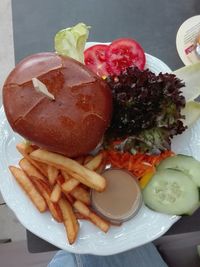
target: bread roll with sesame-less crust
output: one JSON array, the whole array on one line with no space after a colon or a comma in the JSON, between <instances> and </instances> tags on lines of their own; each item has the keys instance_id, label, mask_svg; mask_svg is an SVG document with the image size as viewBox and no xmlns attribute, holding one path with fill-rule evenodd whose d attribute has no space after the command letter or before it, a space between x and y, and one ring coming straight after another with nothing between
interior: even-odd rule
<instances>
[{"instance_id":1,"label":"bread roll with sesame-less crust","mask_svg":"<svg viewBox=\"0 0 200 267\"><path fill-rule=\"evenodd\" d=\"M45 52L32 55L21 61L9 75L3 87L3 102L6 115L9 122L13 130L28 140L42 148L55 152L63 154L69 157L75 157L86 154L95 148L101 140L105 132L109 125L112 113L112 97L111 92L106 82L91 71L84 65L68 57L64 57L52 52ZM33 84L32 78L35 78L44 84L53 98L50 97L36 89Z\"/></svg>"}]
</instances>

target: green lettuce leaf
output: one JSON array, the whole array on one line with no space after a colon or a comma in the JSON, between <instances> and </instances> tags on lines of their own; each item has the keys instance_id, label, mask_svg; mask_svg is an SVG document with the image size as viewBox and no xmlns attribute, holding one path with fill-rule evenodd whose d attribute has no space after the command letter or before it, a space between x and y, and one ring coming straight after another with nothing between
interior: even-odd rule
<instances>
[{"instance_id":1,"label":"green lettuce leaf","mask_svg":"<svg viewBox=\"0 0 200 267\"><path fill-rule=\"evenodd\" d=\"M60 30L55 36L55 41L54 39L55 45L55 49L57 53L64 56L68 56L82 63L84 63L84 50L86 42L88 38L89 32L89 28L91 28L83 23L78 23L78 24L72 27Z\"/></svg>"},{"instance_id":2,"label":"green lettuce leaf","mask_svg":"<svg viewBox=\"0 0 200 267\"><path fill-rule=\"evenodd\" d=\"M108 76L106 80L107 83L111 89L113 97L113 113L111 122L109 127L105 134L105 142L106 146L112 145L112 141L116 139L121 140L126 140L123 143L123 148L119 148L120 150L129 151L134 154L133 149L145 153L158 153L163 150L170 148L171 140L174 135L181 134L186 128L183 124L183 120L184 118L180 111L185 107L185 99L182 93L182 88L184 87L184 83L173 74L161 73L157 75L148 70L141 71L136 67L130 67L118 76Z\"/></svg>"}]
</instances>

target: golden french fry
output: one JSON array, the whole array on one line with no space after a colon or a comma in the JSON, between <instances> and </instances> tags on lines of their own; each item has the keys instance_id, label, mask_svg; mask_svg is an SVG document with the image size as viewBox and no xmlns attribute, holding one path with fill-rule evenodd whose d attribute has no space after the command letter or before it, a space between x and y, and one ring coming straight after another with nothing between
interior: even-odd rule
<instances>
[{"instance_id":1,"label":"golden french fry","mask_svg":"<svg viewBox=\"0 0 200 267\"><path fill-rule=\"evenodd\" d=\"M47 170L49 182L51 185L54 185L58 176L59 172L60 171L56 168L52 166L49 166L49 164Z\"/></svg>"},{"instance_id":2,"label":"golden french fry","mask_svg":"<svg viewBox=\"0 0 200 267\"><path fill-rule=\"evenodd\" d=\"M93 223L102 230L102 231L107 232L110 226L110 224L106 221L93 212L82 202L78 200L74 202L73 207L81 214L85 217L89 218L91 221Z\"/></svg>"},{"instance_id":3,"label":"golden french fry","mask_svg":"<svg viewBox=\"0 0 200 267\"><path fill-rule=\"evenodd\" d=\"M61 169L61 173L63 177L64 177L66 181L70 179L70 177L68 173L66 171L62 170Z\"/></svg>"},{"instance_id":4,"label":"golden french fry","mask_svg":"<svg viewBox=\"0 0 200 267\"><path fill-rule=\"evenodd\" d=\"M60 186L60 188L65 181L65 178L61 175L59 174L56 180L56 181Z\"/></svg>"},{"instance_id":5,"label":"golden french fry","mask_svg":"<svg viewBox=\"0 0 200 267\"><path fill-rule=\"evenodd\" d=\"M35 150L33 146L26 144L22 142L22 143L17 144L16 146L17 150L21 153L21 151L24 153L29 154Z\"/></svg>"},{"instance_id":6,"label":"golden french fry","mask_svg":"<svg viewBox=\"0 0 200 267\"><path fill-rule=\"evenodd\" d=\"M76 211L74 211L74 213L77 219L86 220L87 218L80 213Z\"/></svg>"},{"instance_id":7,"label":"golden french fry","mask_svg":"<svg viewBox=\"0 0 200 267\"><path fill-rule=\"evenodd\" d=\"M37 162L33 160L34 164L36 164L36 166L39 170L40 172L41 170L42 174L44 174L45 177L48 177L48 171L47 173L48 165L46 164L41 162Z\"/></svg>"},{"instance_id":8,"label":"golden french fry","mask_svg":"<svg viewBox=\"0 0 200 267\"><path fill-rule=\"evenodd\" d=\"M100 165L95 171L100 174L105 170L106 163L104 162L103 161Z\"/></svg>"},{"instance_id":9,"label":"golden french fry","mask_svg":"<svg viewBox=\"0 0 200 267\"><path fill-rule=\"evenodd\" d=\"M85 167L91 170L95 171L101 164L103 160L103 153L100 153L95 156L89 161L85 164L84 163L84 167Z\"/></svg>"},{"instance_id":10,"label":"golden french fry","mask_svg":"<svg viewBox=\"0 0 200 267\"><path fill-rule=\"evenodd\" d=\"M77 211L84 216L84 217L89 218L91 210L90 212L90 210L85 204L78 200L74 202L73 206L75 209Z\"/></svg>"},{"instance_id":11,"label":"golden french fry","mask_svg":"<svg viewBox=\"0 0 200 267\"><path fill-rule=\"evenodd\" d=\"M76 186L78 187L74 188L74 190L69 193L77 200L80 200L81 201L87 205L89 205L91 201L90 200L90 192L86 191L85 189L80 186Z\"/></svg>"},{"instance_id":12,"label":"golden french fry","mask_svg":"<svg viewBox=\"0 0 200 267\"><path fill-rule=\"evenodd\" d=\"M49 185L45 182L41 180L34 179L34 177L30 177L35 185L42 195L46 201L46 202L48 206L49 210L51 213L54 219L59 222L63 222L63 219L61 211L59 206L58 203L53 203L50 199L51 193L51 189Z\"/></svg>"},{"instance_id":13,"label":"golden french fry","mask_svg":"<svg viewBox=\"0 0 200 267\"><path fill-rule=\"evenodd\" d=\"M93 212L91 212L90 215L90 217L89 217L92 222L93 223L98 227L104 232L106 233L109 230L110 224L99 216Z\"/></svg>"},{"instance_id":14,"label":"golden french fry","mask_svg":"<svg viewBox=\"0 0 200 267\"><path fill-rule=\"evenodd\" d=\"M38 178L39 179L46 181L45 176L40 173L37 168L32 165L26 158L24 158L20 160L19 165L24 172L29 176L33 176Z\"/></svg>"},{"instance_id":15,"label":"golden french fry","mask_svg":"<svg viewBox=\"0 0 200 267\"><path fill-rule=\"evenodd\" d=\"M83 184L81 184L79 185L87 191L90 192L90 188L87 186Z\"/></svg>"},{"instance_id":16,"label":"golden french fry","mask_svg":"<svg viewBox=\"0 0 200 267\"><path fill-rule=\"evenodd\" d=\"M70 192L80 184L81 183L77 180L73 178L70 179L62 184L62 186L61 186L63 191L67 193Z\"/></svg>"},{"instance_id":17,"label":"golden french fry","mask_svg":"<svg viewBox=\"0 0 200 267\"><path fill-rule=\"evenodd\" d=\"M77 180L73 178L72 178L70 174L63 170L61 170L61 173L64 178L65 178L65 182L61 184L62 190L63 192L67 193L73 190L80 182Z\"/></svg>"},{"instance_id":18,"label":"golden french fry","mask_svg":"<svg viewBox=\"0 0 200 267\"><path fill-rule=\"evenodd\" d=\"M107 153L104 151L102 152L103 158L101 163L95 171L100 174L105 170L107 159Z\"/></svg>"},{"instance_id":19,"label":"golden french fry","mask_svg":"<svg viewBox=\"0 0 200 267\"><path fill-rule=\"evenodd\" d=\"M69 243L72 244L74 243L76 239L78 234L79 226L78 222L72 208L69 202L65 199L61 198L58 203L59 203L60 208L62 212L65 228L66 230Z\"/></svg>"},{"instance_id":20,"label":"golden french fry","mask_svg":"<svg viewBox=\"0 0 200 267\"><path fill-rule=\"evenodd\" d=\"M54 153L40 149L37 150L33 151L30 155L32 159L51 165L59 169L60 169L73 172L77 176L73 178L76 178L80 182L88 186L89 187L94 189L98 191L102 191L106 188L106 183L105 178L95 172L88 169L76 162L76 161L66 157L65 156Z\"/></svg>"},{"instance_id":21,"label":"golden french fry","mask_svg":"<svg viewBox=\"0 0 200 267\"><path fill-rule=\"evenodd\" d=\"M12 174L21 187L27 194L32 201L33 203L40 212L42 212L46 211L47 207L46 203L43 197L38 191L27 175L26 175L24 171L16 167L12 166L9 167L9 168Z\"/></svg>"},{"instance_id":22,"label":"golden french fry","mask_svg":"<svg viewBox=\"0 0 200 267\"><path fill-rule=\"evenodd\" d=\"M50 200L55 203L57 203L61 197L62 191L61 190L61 186L60 188L59 184L55 184L53 189L51 193Z\"/></svg>"},{"instance_id":23,"label":"golden french fry","mask_svg":"<svg viewBox=\"0 0 200 267\"><path fill-rule=\"evenodd\" d=\"M68 193L63 192L66 198L72 206L75 201L74 197L72 196Z\"/></svg>"},{"instance_id":24,"label":"golden french fry","mask_svg":"<svg viewBox=\"0 0 200 267\"><path fill-rule=\"evenodd\" d=\"M34 166L45 176L47 176L47 165L43 163L39 162L37 162L30 157L29 154L34 151L34 148L31 146L27 146L23 143L20 143L16 145L16 147L19 153L25 158Z\"/></svg>"},{"instance_id":25,"label":"golden french fry","mask_svg":"<svg viewBox=\"0 0 200 267\"><path fill-rule=\"evenodd\" d=\"M87 155L84 160L83 165L85 165L94 158L93 157L92 155Z\"/></svg>"}]
</instances>

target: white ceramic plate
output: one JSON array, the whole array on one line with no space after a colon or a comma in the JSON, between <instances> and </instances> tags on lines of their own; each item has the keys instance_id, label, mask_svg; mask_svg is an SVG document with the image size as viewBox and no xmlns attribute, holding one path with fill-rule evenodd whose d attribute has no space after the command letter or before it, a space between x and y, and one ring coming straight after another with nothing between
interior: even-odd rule
<instances>
[{"instance_id":1,"label":"white ceramic plate","mask_svg":"<svg viewBox=\"0 0 200 267\"><path fill-rule=\"evenodd\" d=\"M14 133L10 127L6 119L3 108L1 108L0 113L0 188L4 199L8 205L14 212L22 224L30 231L45 240L62 249L75 253L102 255L109 255L119 253L144 244L149 242L157 238L162 235L180 218L176 216L169 216L152 211L143 205L137 216L119 227L112 227L106 235L88 221L80 221L80 232L76 243L72 245L68 244L65 232L63 225L54 221L48 212L44 214L40 214L33 205L12 177L8 170L8 165L16 165L21 157L16 150L15 145L23 139L20 136ZM176 138L173 147L174 151L194 156L200 160L200 121L192 129L188 130L182 135ZM160 72L170 72L169 67L161 61L153 56L147 55L147 67L156 73Z\"/></svg>"}]
</instances>

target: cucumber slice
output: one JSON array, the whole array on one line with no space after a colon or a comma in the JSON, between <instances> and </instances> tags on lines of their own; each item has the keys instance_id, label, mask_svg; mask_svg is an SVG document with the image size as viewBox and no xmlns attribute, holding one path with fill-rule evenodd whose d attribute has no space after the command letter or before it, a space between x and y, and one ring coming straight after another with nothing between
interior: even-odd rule
<instances>
[{"instance_id":1,"label":"cucumber slice","mask_svg":"<svg viewBox=\"0 0 200 267\"><path fill-rule=\"evenodd\" d=\"M181 171L185 174L189 176L198 187L200 187L200 162L193 158L194 157L179 154L179 155L174 156L166 159L161 162L158 167L158 170L169 169L175 169Z\"/></svg>"},{"instance_id":2,"label":"cucumber slice","mask_svg":"<svg viewBox=\"0 0 200 267\"><path fill-rule=\"evenodd\" d=\"M186 214L191 215L199 206L199 193L198 188L194 182L187 176L183 173L176 170L167 169L163 170L160 170L156 172L152 179L145 188L143 192L144 203L150 208L154 210L162 213L178 215Z\"/></svg>"}]
</instances>

